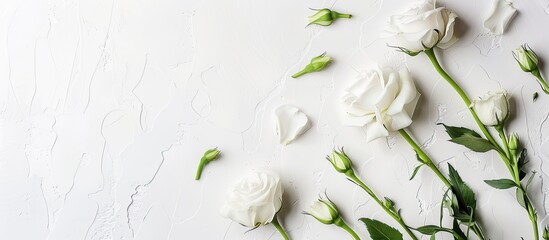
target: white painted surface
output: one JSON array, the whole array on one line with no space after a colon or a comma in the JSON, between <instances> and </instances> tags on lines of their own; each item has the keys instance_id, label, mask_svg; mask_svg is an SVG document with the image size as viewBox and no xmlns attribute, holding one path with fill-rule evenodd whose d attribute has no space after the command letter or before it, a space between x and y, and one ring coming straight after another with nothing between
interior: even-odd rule
<instances>
[{"instance_id":1,"label":"white painted surface","mask_svg":"<svg viewBox=\"0 0 549 240\"><path fill-rule=\"evenodd\" d=\"M477 154L448 142L446 134L437 122L476 127L459 98L431 67L426 56L408 57L385 46L387 39L379 38L387 18L406 6L406 0L293 1L253 0L232 1L194 0L67 0L34 1L29 0L2 0L0 7L0 239L281 239L272 225L246 233L247 229L221 217L218 212L228 185L250 169L269 169L281 175L286 190L281 220L293 239L349 239L345 232L332 226L326 226L300 213L321 193L326 191L342 210L345 218L367 240L367 230L356 220L361 217L374 217L396 226L363 192L333 170L324 157L335 146L345 146L363 179L379 194L393 199L411 226L437 222L443 187L430 172L422 170L413 182L408 180L415 163L413 152L398 135L366 144L362 130L341 126L337 117L340 93L361 70L374 63L410 68L422 96L410 131L446 172L446 162L453 163L477 194L482 221L491 239L532 239L528 217L515 201L513 191L494 191L481 180L507 177L506 169L494 153ZM526 41L547 62L549 58L549 31L544 30L549 22L549 0L514 0L519 13L502 37L492 37L483 27L483 17L492 2L473 0L446 0L444 4L456 11L460 17L458 25L459 42L441 55L442 63L473 97L501 87L512 93L515 108L510 129L518 132L530 154L529 169L539 172L531 189L541 223L546 224L548 182L549 138L549 96L545 95L531 76L520 71L510 52ZM275 131L274 109L281 104L292 104L305 111L313 122L313 128L290 145L280 146ZM324 7L353 14L353 20L341 19L329 27L305 26L311 8ZM289 76L325 50L335 63L322 72L293 79ZM218 146L224 157L207 166L200 182L193 181L196 164L205 149ZM532 102L533 91L541 92L537 102Z\"/></svg>"}]
</instances>

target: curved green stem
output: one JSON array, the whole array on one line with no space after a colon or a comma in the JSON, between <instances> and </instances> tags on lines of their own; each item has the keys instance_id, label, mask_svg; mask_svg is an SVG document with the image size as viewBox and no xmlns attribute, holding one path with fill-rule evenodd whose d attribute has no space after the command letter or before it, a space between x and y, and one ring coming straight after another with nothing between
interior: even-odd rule
<instances>
[{"instance_id":1,"label":"curved green stem","mask_svg":"<svg viewBox=\"0 0 549 240\"><path fill-rule=\"evenodd\" d=\"M494 127L498 133L503 143L503 145L504 151L508 159L512 159L512 157L509 148L509 141L505 133L503 124L501 124L494 126Z\"/></svg>"},{"instance_id":2,"label":"curved green stem","mask_svg":"<svg viewBox=\"0 0 549 240\"><path fill-rule=\"evenodd\" d=\"M360 240L360 238L353 229L348 226L343 220L343 219L339 217L339 218L335 220L334 224L340 227L346 231L356 240Z\"/></svg>"},{"instance_id":3,"label":"curved green stem","mask_svg":"<svg viewBox=\"0 0 549 240\"><path fill-rule=\"evenodd\" d=\"M398 212L395 212L390 209L377 197L373 191L356 176L354 172L346 176L358 185L370 195L379 206L389 215L402 227L411 238L415 240L419 240L405 223L402 218Z\"/></svg>"},{"instance_id":4,"label":"curved green stem","mask_svg":"<svg viewBox=\"0 0 549 240\"><path fill-rule=\"evenodd\" d=\"M502 149L488 130L486 126L481 122L476 112L470 107L471 101L460 86L456 83L440 65L432 48L424 51L437 71L454 89L459 95L467 106L472 116L484 135L493 146L498 153L508 169L517 185L523 192L525 202L528 213L533 226L534 232L535 240L539 239L539 236L537 224L537 216L535 210L521 184L519 175L520 171L517 164L516 156L508 156L507 151ZM547 84L541 75L539 71L533 71L532 74L537 77L544 91L549 90L549 87L546 89ZM504 137L502 140L507 149L509 144L504 142L506 138L502 128L500 135ZM495 129L499 132L501 130Z\"/></svg>"},{"instance_id":5,"label":"curved green stem","mask_svg":"<svg viewBox=\"0 0 549 240\"><path fill-rule=\"evenodd\" d=\"M549 86L542 76L539 70L540 69L536 69L531 72L536 78L537 78L538 82L542 88L543 91L547 94L549 94Z\"/></svg>"},{"instance_id":6,"label":"curved green stem","mask_svg":"<svg viewBox=\"0 0 549 240\"><path fill-rule=\"evenodd\" d=\"M276 215L275 216L272 221L271 223L273 224L285 240L289 240L289 238L288 236L280 224Z\"/></svg>"},{"instance_id":7,"label":"curved green stem","mask_svg":"<svg viewBox=\"0 0 549 240\"><path fill-rule=\"evenodd\" d=\"M404 129L399 129L401 130L398 130L401 135L409 144L415 151L418 155L421 160L434 172L445 185L445 186L451 190L452 186L446 177L439 170L431 159L421 148L411 137Z\"/></svg>"},{"instance_id":8,"label":"curved green stem","mask_svg":"<svg viewBox=\"0 0 549 240\"><path fill-rule=\"evenodd\" d=\"M200 161L198 166L197 169L195 176L195 180L199 180L201 177L202 172L205 165L205 161L203 157Z\"/></svg>"},{"instance_id":9,"label":"curved green stem","mask_svg":"<svg viewBox=\"0 0 549 240\"><path fill-rule=\"evenodd\" d=\"M439 178L445 185L448 189L452 189L452 186L448 180L436 166L434 162L431 159L421 148L412 138L406 131L405 129L400 129L399 132L401 135L409 144L415 151L418 155L421 160L423 160L424 164L428 166ZM478 223L474 223L476 224L472 226L472 229L475 233L480 239L485 239L484 235Z\"/></svg>"},{"instance_id":10,"label":"curved green stem","mask_svg":"<svg viewBox=\"0 0 549 240\"><path fill-rule=\"evenodd\" d=\"M521 190L522 196L519 196L524 199L525 207L529 216L532 226L534 234L534 238L535 240L539 239L539 231L537 223L537 214L528 196L526 189L522 185L520 177L520 168L518 165L517 157L513 155L508 151L509 147L509 142L506 136L503 126L494 126L499 135L504 145L506 152L511 160L510 165L509 163L510 171L511 175L513 176L513 180L519 189Z\"/></svg>"},{"instance_id":11,"label":"curved green stem","mask_svg":"<svg viewBox=\"0 0 549 240\"><path fill-rule=\"evenodd\" d=\"M496 150L502 151L500 146L497 143L494 138L488 130L486 126L481 122L476 112L471 107L471 102L469 98L463 90L449 75L441 66L438 61L434 52L432 48L424 51L437 71L454 89L459 95L471 113L475 121L485 136L496 148Z\"/></svg>"}]
</instances>

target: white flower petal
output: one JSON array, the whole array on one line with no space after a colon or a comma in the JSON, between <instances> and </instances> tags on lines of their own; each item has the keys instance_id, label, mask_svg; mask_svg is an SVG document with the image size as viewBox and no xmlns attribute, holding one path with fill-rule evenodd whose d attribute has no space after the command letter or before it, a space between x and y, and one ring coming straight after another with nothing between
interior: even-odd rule
<instances>
[{"instance_id":1,"label":"white flower petal","mask_svg":"<svg viewBox=\"0 0 549 240\"><path fill-rule=\"evenodd\" d=\"M275 114L277 119L277 133L281 144L286 145L292 142L296 138L305 132L310 128L310 122L306 114L299 109L293 106L289 105L282 105L275 110Z\"/></svg>"},{"instance_id":2,"label":"white flower petal","mask_svg":"<svg viewBox=\"0 0 549 240\"><path fill-rule=\"evenodd\" d=\"M366 141L369 142L379 138L388 136L388 132L386 128L381 124L377 122L373 122L365 126L366 132Z\"/></svg>"},{"instance_id":3,"label":"white flower petal","mask_svg":"<svg viewBox=\"0 0 549 240\"><path fill-rule=\"evenodd\" d=\"M516 14L517 10L513 7L511 2L504 0L494 0L494 1L485 19L484 23L484 27L490 30L493 34L498 35L503 34L507 27L510 22Z\"/></svg>"}]
</instances>

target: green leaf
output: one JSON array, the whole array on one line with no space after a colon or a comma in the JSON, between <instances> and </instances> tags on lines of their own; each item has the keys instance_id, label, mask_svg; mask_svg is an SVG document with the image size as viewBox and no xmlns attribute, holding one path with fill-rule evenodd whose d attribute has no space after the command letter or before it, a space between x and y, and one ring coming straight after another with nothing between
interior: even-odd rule
<instances>
[{"instance_id":1,"label":"green leaf","mask_svg":"<svg viewBox=\"0 0 549 240\"><path fill-rule=\"evenodd\" d=\"M519 180L522 180L527 174L526 172L522 170L523 166L527 164L528 162L528 160L526 158L527 154L527 150L525 149L523 149L520 153L520 154L518 158L517 163L519 170Z\"/></svg>"},{"instance_id":2,"label":"green leaf","mask_svg":"<svg viewBox=\"0 0 549 240\"><path fill-rule=\"evenodd\" d=\"M396 229L382 222L373 219L365 218L361 218L360 220L365 223L366 226L371 238L374 240L403 240L403 238L402 233L401 233Z\"/></svg>"},{"instance_id":3,"label":"green leaf","mask_svg":"<svg viewBox=\"0 0 549 240\"><path fill-rule=\"evenodd\" d=\"M518 202L522 207L526 209L526 206L524 193L521 188L516 188L516 198Z\"/></svg>"},{"instance_id":4,"label":"green leaf","mask_svg":"<svg viewBox=\"0 0 549 240\"><path fill-rule=\"evenodd\" d=\"M472 135L467 133L461 136L451 139L450 141L464 146L475 152L486 152L494 149L494 146L487 140L483 138Z\"/></svg>"},{"instance_id":5,"label":"green leaf","mask_svg":"<svg viewBox=\"0 0 549 240\"><path fill-rule=\"evenodd\" d=\"M495 179L493 180L484 180L484 182L496 189L508 189L513 187L517 187L517 186L514 181L513 181L509 179Z\"/></svg>"},{"instance_id":6,"label":"green leaf","mask_svg":"<svg viewBox=\"0 0 549 240\"><path fill-rule=\"evenodd\" d=\"M468 237L464 234L459 225L459 224L458 220L454 218L453 223L452 229L454 232L456 234L463 239L468 239ZM458 239L458 238L454 236L454 239Z\"/></svg>"},{"instance_id":7,"label":"green leaf","mask_svg":"<svg viewBox=\"0 0 549 240\"><path fill-rule=\"evenodd\" d=\"M532 172L532 173L527 182L525 187L525 191L527 191L529 186L530 185L532 181L534 176L535 176L536 172Z\"/></svg>"},{"instance_id":8,"label":"green leaf","mask_svg":"<svg viewBox=\"0 0 549 240\"><path fill-rule=\"evenodd\" d=\"M422 166L426 165L425 164L421 164L421 165L416 166L412 174L412 175L409 180L412 180L416 175Z\"/></svg>"},{"instance_id":9,"label":"green leaf","mask_svg":"<svg viewBox=\"0 0 549 240\"><path fill-rule=\"evenodd\" d=\"M437 124L439 125L443 125L445 127L446 131L450 137L451 139L456 138L461 136L467 134L477 137L481 137L479 134L472 130L467 128L461 127L449 126L442 123Z\"/></svg>"},{"instance_id":10,"label":"green leaf","mask_svg":"<svg viewBox=\"0 0 549 240\"><path fill-rule=\"evenodd\" d=\"M460 209L468 213L470 212L469 208L473 210L476 209L476 202L475 195L471 188L466 185L461 178L458 173L453 167L452 165L448 163L449 171L449 179L451 184L454 188L455 194L459 203Z\"/></svg>"},{"instance_id":11,"label":"green leaf","mask_svg":"<svg viewBox=\"0 0 549 240\"><path fill-rule=\"evenodd\" d=\"M483 138L476 132L468 128L449 126L439 122L439 125L443 125L445 127L446 131L450 137L452 142L462 145L476 152L486 152L494 149L494 146L487 140Z\"/></svg>"},{"instance_id":12,"label":"green leaf","mask_svg":"<svg viewBox=\"0 0 549 240\"><path fill-rule=\"evenodd\" d=\"M443 228L435 225L426 225L424 226L418 227L416 230L423 234L427 235L431 235L435 234L440 231L442 231Z\"/></svg>"}]
</instances>

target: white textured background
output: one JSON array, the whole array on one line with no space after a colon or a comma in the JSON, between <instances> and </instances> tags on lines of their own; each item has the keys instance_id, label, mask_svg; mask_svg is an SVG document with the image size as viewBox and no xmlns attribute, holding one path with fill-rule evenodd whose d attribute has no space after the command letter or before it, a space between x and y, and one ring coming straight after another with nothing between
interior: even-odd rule
<instances>
[{"instance_id":1,"label":"white textured background","mask_svg":"<svg viewBox=\"0 0 549 240\"><path fill-rule=\"evenodd\" d=\"M514 191L493 190L481 180L508 176L498 157L492 153L478 154L448 142L443 129L434 123L440 122L476 128L460 99L435 72L424 55L412 58L386 47L387 40L379 37L389 16L402 10L409 0L284 1L262 0L218 1L208 0L1 0L0 5L0 239L208 239L281 239L271 225L250 232L218 214L227 187L250 169L270 169L280 174L286 190L281 220L293 239L349 239L348 235L336 227L323 225L300 213L322 192L326 191L342 209L345 219L367 240L366 228L356 220L361 217L374 217L396 226L363 192L334 171L324 157L335 146L345 146L363 179L377 192L394 200L411 226L437 223L443 186L425 167L413 181L407 181L416 163L413 152L398 134L366 145L363 130L340 126L337 114L341 91L358 73L372 64L410 68L423 95L411 129L413 135L446 172L446 162L453 163L477 194L482 222L491 239L532 239L531 228L526 214L515 201ZM501 88L511 91L515 108L511 129L517 131L529 151L529 169L537 172L531 191L542 224L546 224L549 168L544 162L549 160L549 97L542 92L531 76L521 71L512 58L510 51L527 41L544 60L549 61L549 0L514 0L519 14L503 37L491 37L482 26L483 17L491 2L487 0L446 0L443 4L455 10L461 18L457 28L461 40L441 56L442 63L473 97ZM279 145L275 133L273 110L281 104L292 104L301 108L313 120L313 128L287 147ZM305 26L311 8L329 7L355 16L350 20L343 19L329 27ZM289 76L325 50L335 59L334 64L324 71L292 80ZM207 166L201 181L193 181L196 164L204 150L216 146L223 150L223 158ZM532 102L533 91L541 92L537 102Z\"/></svg>"}]
</instances>

